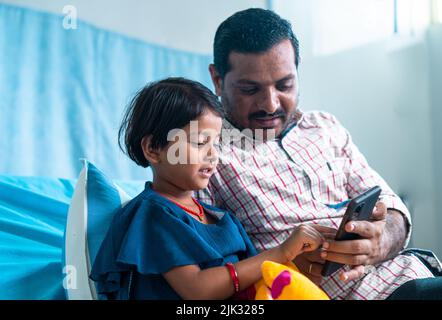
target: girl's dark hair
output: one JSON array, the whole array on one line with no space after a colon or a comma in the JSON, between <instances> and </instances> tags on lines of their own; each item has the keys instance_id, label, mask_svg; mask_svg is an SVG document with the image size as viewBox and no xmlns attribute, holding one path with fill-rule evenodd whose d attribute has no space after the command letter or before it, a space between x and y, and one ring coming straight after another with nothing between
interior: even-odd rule
<instances>
[{"instance_id":1,"label":"girl's dark hair","mask_svg":"<svg viewBox=\"0 0 442 320\"><path fill-rule=\"evenodd\" d=\"M120 149L139 165L143 167L147 167L151 164L144 156L141 144L142 139L147 136L151 136L151 147L154 149L160 149L164 147L168 144L167 137L170 130L182 128L189 124L189 122L196 119L206 111L209 110L221 117L223 116L223 110L217 96L201 83L183 78L176 77L150 83L140 90L131 101L125 112L118 134L118 141Z\"/></svg>"},{"instance_id":2,"label":"girl's dark hair","mask_svg":"<svg viewBox=\"0 0 442 320\"><path fill-rule=\"evenodd\" d=\"M290 22L280 17L279 15L272 11L259 8L253 8L241 11L234 14L221 23L216 32L213 45L214 65L219 75L224 79L225 75L230 71L229 56L231 52L246 53L261 53L265 52L277 44L284 40L290 40L294 50L295 58L294 62L297 68L300 59L299 52L299 42L292 29Z\"/></svg>"}]
</instances>

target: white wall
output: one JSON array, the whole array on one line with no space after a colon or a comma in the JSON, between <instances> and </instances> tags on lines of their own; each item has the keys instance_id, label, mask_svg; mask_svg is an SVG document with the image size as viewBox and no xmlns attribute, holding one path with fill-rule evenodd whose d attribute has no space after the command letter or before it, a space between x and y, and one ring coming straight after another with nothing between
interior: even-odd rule
<instances>
[{"instance_id":1,"label":"white wall","mask_svg":"<svg viewBox=\"0 0 442 320\"><path fill-rule=\"evenodd\" d=\"M318 59L311 71L316 90L308 92L314 96L312 105L333 112L351 132L355 141L366 156L371 164L389 183L396 192L406 196L413 213L414 231L414 245L429 248L437 249L437 218L433 201L434 167L432 154L433 140L430 129L430 116L431 106L430 102L428 61L425 56L429 55L425 41L419 41L411 45L391 52L387 52L385 43L372 44L337 55Z\"/></svg>"},{"instance_id":2,"label":"white wall","mask_svg":"<svg viewBox=\"0 0 442 320\"><path fill-rule=\"evenodd\" d=\"M442 168L442 125L442 66L442 25L437 26L428 31L429 58L431 62L430 75L431 111L430 115L431 121L431 130L434 141L433 147L434 173L434 184L433 188L435 211L437 218L436 230L438 237L438 245L442 244Z\"/></svg>"}]
</instances>

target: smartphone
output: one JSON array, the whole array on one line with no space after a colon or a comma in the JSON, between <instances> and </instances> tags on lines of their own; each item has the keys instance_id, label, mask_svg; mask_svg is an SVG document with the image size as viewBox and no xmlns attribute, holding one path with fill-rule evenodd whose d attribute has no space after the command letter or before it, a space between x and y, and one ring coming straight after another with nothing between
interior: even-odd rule
<instances>
[{"instance_id":1,"label":"smartphone","mask_svg":"<svg viewBox=\"0 0 442 320\"><path fill-rule=\"evenodd\" d=\"M339 228L335 237L336 241L361 239L361 237L355 233L350 233L345 231L345 225L350 221L359 221L368 220L371 218L373 210L380 195L382 189L378 186L375 186L356 197L352 199L349 203ZM343 264L329 261L326 261L322 270L321 274L326 277L329 276L343 266Z\"/></svg>"}]
</instances>

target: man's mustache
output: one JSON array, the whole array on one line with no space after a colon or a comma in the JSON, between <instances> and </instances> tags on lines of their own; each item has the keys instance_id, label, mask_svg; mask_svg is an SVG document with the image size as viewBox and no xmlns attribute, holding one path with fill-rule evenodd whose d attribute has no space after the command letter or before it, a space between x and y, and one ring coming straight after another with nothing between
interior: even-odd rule
<instances>
[{"instance_id":1,"label":"man's mustache","mask_svg":"<svg viewBox=\"0 0 442 320\"><path fill-rule=\"evenodd\" d=\"M271 114L267 113L264 111L260 111L249 115L249 120L267 118L271 118L286 117L286 112L283 110L277 110L277 111Z\"/></svg>"}]
</instances>

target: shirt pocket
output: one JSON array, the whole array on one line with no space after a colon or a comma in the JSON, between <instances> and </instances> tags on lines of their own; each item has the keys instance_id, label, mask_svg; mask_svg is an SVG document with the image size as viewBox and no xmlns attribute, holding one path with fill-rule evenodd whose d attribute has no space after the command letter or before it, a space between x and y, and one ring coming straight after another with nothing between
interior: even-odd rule
<instances>
[{"instance_id":1,"label":"shirt pocket","mask_svg":"<svg viewBox=\"0 0 442 320\"><path fill-rule=\"evenodd\" d=\"M311 181L312 194L315 199L327 205L330 204L336 204L348 199L346 188L347 178L346 179L345 169L348 164L348 159L336 157L319 157L316 162L316 166L315 170L306 170L307 173Z\"/></svg>"}]
</instances>

